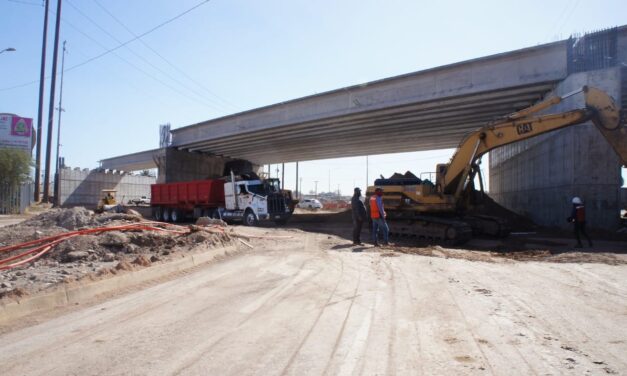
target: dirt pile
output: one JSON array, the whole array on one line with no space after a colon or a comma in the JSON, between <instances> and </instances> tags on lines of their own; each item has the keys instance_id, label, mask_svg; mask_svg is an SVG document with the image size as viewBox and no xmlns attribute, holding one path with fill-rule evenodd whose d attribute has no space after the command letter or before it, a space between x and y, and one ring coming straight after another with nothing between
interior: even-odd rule
<instances>
[{"instance_id":1,"label":"dirt pile","mask_svg":"<svg viewBox=\"0 0 627 376\"><path fill-rule=\"evenodd\" d=\"M8 296L17 297L16 293L22 294L42 290L58 283L69 283L86 278L96 278L125 271L148 266L154 263L178 257L182 254L209 248L230 245L233 241L225 227L213 222L210 226L168 227L169 231L145 231L141 230L100 232L84 234L66 239L36 261L12 269L0 271L0 298ZM135 224L145 221L140 215L116 213L97 214L82 207L67 209L56 209L38 215L18 224L0 228L0 247L18 244L34 240L78 230ZM0 253L0 258L5 259L25 250Z\"/></svg>"},{"instance_id":2,"label":"dirt pile","mask_svg":"<svg viewBox=\"0 0 627 376\"><path fill-rule=\"evenodd\" d=\"M537 229L539 226L534 223L530 218L516 213L500 205L486 194L482 194L480 191L475 191L475 195L476 205L468 214L484 215L501 218L506 220L513 231L529 231Z\"/></svg>"}]
</instances>

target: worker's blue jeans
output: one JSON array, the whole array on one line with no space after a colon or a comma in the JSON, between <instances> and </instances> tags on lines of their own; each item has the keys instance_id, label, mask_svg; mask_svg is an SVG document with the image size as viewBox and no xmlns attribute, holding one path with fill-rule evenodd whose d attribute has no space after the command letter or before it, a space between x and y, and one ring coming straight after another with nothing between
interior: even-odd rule
<instances>
[{"instance_id":1,"label":"worker's blue jeans","mask_svg":"<svg viewBox=\"0 0 627 376\"><path fill-rule=\"evenodd\" d=\"M379 228L382 230L383 234L383 239L384 243L388 243L389 228L384 218L377 218L376 219L372 219L372 238L374 243L378 243L378 234Z\"/></svg>"}]
</instances>

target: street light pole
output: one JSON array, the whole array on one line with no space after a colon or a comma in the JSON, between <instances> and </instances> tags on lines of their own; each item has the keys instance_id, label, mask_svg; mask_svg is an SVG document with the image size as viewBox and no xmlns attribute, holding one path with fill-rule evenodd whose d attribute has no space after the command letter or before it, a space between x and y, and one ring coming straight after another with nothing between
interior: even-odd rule
<instances>
[{"instance_id":1,"label":"street light pole","mask_svg":"<svg viewBox=\"0 0 627 376\"><path fill-rule=\"evenodd\" d=\"M0 51L0 54L6 52L12 52L16 51L16 49L11 47L7 48L3 50Z\"/></svg>"},{"instance_id":2,"label":"street light pole","mask_svg":"<svg viewBox=\"0 0 627 376\"><path fill-rule=\"evenodd\" d=\"M55 172L54 191L55 205L60 207L60 198L59 194L60 186L59 176L60 162L60 142L61 120L61 114L65 111L62 106L63 85L64 71L64 63L66 51L66 41L64 41L63 44L61 69L59 101L58 112L59 110L58 117L57 140L56 151L56 161Z\"/></svg>"}]
</instances>

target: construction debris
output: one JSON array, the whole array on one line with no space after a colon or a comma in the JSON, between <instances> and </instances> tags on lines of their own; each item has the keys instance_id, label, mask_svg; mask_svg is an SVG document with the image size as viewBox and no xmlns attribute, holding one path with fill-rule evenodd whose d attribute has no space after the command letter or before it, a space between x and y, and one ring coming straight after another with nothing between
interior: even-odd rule
<instances>
[{"instance_id":1,"label":"construction debris","mask_svg":"<svg viewBox=\"0 0 627 376\"><path fill-rule=\"evenodd\" d=\"M98 214L81 207L67 209L55 209L40 214L16 225L0 228L0 269L5 269L0 274L0 297L17 297L45 289L59 283L69 283L86 278L92 279L136 268L149 266L155 262L165 261L196 250L233 244L231 235L224 231L223 222L213 220L208 226L193 226L187 227L146 221L137 213L108 213Z\"/></svg>"}]
</instances>

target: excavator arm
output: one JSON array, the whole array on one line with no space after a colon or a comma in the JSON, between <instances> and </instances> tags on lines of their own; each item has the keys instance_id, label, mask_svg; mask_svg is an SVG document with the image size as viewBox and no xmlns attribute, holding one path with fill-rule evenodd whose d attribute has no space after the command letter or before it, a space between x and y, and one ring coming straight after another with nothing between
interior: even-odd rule
<instances>
[{"instance_id":1,"label":"excavator arm","mask_svg":"<svg viewBox=\"0 0 627 376\"><path fill-rule=\"evenodd\" d=\"M618 154L622 164L627 166L627 127L621 118L619 109L610 96L598 89L583 86L583 88L560 97L554 97L525 109L511 114L476 131L469 135L463 140L444 171L439 182L442 192L446 194L454 194L456 198L460 197L465 187L472 168L477 160L484 154L498 147L528 139L563 128L591 120ZM540 111L544 110L561 102L566 98L582 92L585 96L586 107L556 114L542 115L535 115Z\"/></svg>"}]
</instances>

